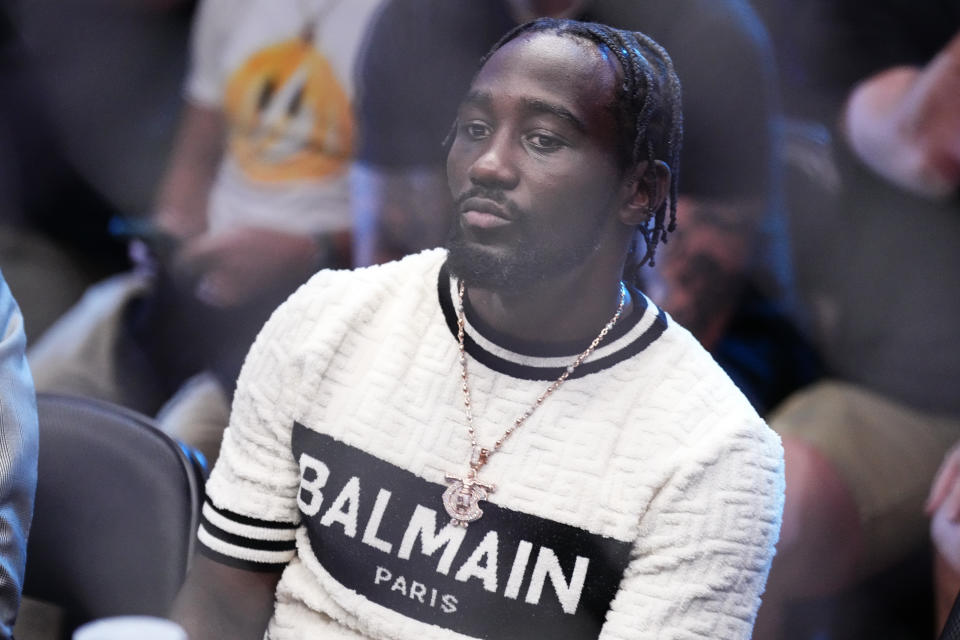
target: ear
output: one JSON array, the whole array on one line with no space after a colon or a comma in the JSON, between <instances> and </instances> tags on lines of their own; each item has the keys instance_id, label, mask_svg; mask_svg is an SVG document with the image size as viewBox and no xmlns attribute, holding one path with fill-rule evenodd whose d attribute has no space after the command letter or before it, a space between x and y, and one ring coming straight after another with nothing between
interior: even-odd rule
<instances>
[{"instance_id":1,"label":"ear","mask_svg":"<svg viewBox=\"0 0 960 640\"><path fill-rule=\"evenodd\" d=\"M671 168L664 162L656 159L651 166L649 162L642 162L632 169L625 178L623 186L624 193L619 215L620 221L627 225L636 226L645 224L653 214L665 204L669 190L671 175Z\"/></svg>"}]
</instances>

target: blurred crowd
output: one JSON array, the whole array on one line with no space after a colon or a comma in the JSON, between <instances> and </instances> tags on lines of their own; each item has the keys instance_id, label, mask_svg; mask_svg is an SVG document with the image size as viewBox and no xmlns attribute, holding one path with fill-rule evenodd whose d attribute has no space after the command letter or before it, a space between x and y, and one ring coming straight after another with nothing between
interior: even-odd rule
<instances>
[{"instance_id":1,"label":"blurred crowd","mask_svg":"<svg viewBox=\"0 0 960 640\"><path fill-rule=\"evenodd\" d=\"M903 562L925 562L933 534L937 618L930 614L928 634L939 628L960 588L960 392L960 77L960 1L751 0L140 0L12 1L0 6L0 268L22 311L35 389L98 397L156 417L163 429L214 462L237 375L252 340L273 309L318 269L366 266L444 244L452 208L445 178L445 138L481 56L512 26L544 14L583 19L648 33L671 53L683 87L684 130L676 232L642 277L652 298L698 337L784 441L787 487L782 531L755 637L786 638L795 603L836 596Z\"/></svg>"}]
</instances>

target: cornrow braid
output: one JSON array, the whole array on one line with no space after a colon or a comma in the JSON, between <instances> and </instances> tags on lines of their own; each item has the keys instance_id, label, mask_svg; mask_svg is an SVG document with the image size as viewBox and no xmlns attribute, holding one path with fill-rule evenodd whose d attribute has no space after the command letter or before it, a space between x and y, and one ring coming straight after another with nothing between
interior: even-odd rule
<instances>
[{"instance_id":1,"label":"cornrow braid","mask_svg":"<svg viewBox=\"0 0 960 640\"><path fill-rule=\"evenodd\" d=\"M681 87L670 56L662 46L643 33L617 29L601 24L549 18L542 18L514 28L500 39L483 58L480 66L507 43L525 34L548 31L561 35L568 35L591 42L605 55L609 54L616 58L622 70L622 81L619 85L614 105L618 126L624 133L619 151L621 167L627 168L647 161L645 178L656 179L656 160L664 161L671 169L669 195L666 201L654 211L646 224L638 227L638 236L625 269L625 277L640 281L640 267L648 263L653 267L657 245L667 241L667 235L676 228L676 209L682 129ZM642 240L644 247L643 253L638 258L637 243Z\"/></svg>"}]
</instances>

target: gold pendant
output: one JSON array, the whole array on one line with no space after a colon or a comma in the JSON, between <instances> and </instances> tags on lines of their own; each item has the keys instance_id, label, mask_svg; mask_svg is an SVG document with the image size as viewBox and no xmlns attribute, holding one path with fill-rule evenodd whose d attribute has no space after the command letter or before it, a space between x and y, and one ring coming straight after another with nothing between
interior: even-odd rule
<instances>
[{"instance_id":1,"label":"gold pendant","mask_svg":"<svg viewBox=\"0 0 960 640\"><path fill-rule=\"evenodd\" d=\"M444 491L442 499L445 509L450 516L452 525L465 527L471 522L478 520L484 514L477 503L482 500L486 500L489 493L495 492L495 485L480 481L477 477L477 472L485 463L489 452L485 449L475 447L470 463L470 469L464 478L450 473L446 474L446 480L452 484Z\"/></svg>"}]
</instances>

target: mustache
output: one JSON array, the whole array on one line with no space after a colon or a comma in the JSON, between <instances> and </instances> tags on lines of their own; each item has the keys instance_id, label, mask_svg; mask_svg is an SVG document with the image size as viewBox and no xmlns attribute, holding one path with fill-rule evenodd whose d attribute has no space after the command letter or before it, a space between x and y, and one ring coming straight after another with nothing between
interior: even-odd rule
<instances>
[{"instance_id":1,"label":"mustache","mask_svg":"<svg viewBox=\"0 0 960 640\"><path fill-rule=\"evenodd\" d=\"M521 217L525 214L515 203L508 199L505 193L499 189L493 189L481 186L475 186L462 193L454 200L458 211L465 201L471 198L480 198L487 199L505 208L515 220Z\"/></svg>"}]
</instances>

